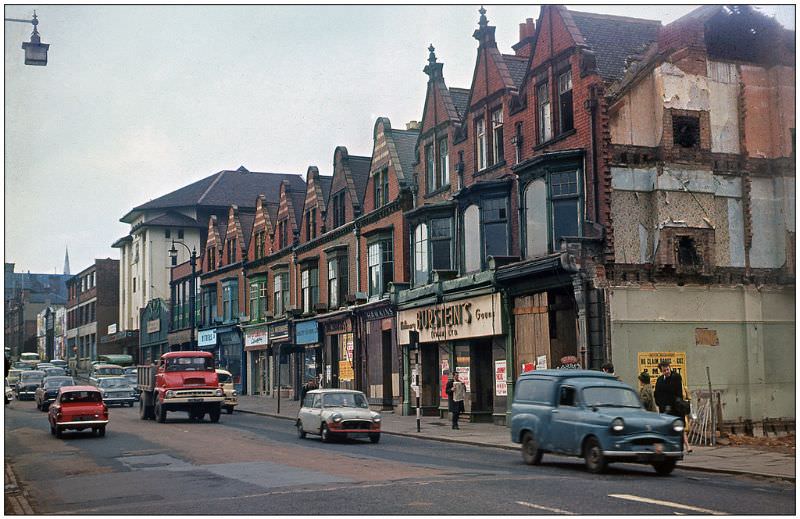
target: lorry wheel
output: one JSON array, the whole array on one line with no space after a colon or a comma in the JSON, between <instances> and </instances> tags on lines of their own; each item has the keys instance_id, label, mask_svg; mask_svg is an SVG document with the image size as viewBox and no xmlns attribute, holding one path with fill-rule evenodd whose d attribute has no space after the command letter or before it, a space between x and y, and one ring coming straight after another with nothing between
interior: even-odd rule
<instances>
[{"instance_id":1,"label":"lorry wheel","mask_svg":"<svg viewBox=\"0 0 800 519\"><path fill-rule=\"evenodd\" d=\"M140 400L139 404L139 415L141 420L145 420L148 419L147 406L145 406L144 400Z\"/></svg>"},{"instance_id":2,"label":"lorry wheel","mask_svg":"<svg viewBox=\"0 0 800 519\"><path fill-rule=\"evenodd\" d=\"M221 413L221 409L220 407L216 407L209 411L209 417L211 422L214 423L220 422L219 421Z\"/></svg>"},{"instance_id":3,"label":"lorry wheel","mask_svg":"<svg viewBox=\"0 0 800 519\"><path fill-rule=\"evenodd\" d=\"M167 412L165 407L164 406L160 404L156 404L155 409L156 420L160 423L165 423L166 421L166 416Z\"/></svg>"}]
</instances>

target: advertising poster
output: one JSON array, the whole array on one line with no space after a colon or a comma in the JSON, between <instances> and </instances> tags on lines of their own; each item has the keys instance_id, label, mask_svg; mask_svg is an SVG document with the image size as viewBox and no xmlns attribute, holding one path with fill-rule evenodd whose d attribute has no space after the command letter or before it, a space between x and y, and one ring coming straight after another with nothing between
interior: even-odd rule
<instances>
[{"instance_id":1,"label":"advertising poster","mask_svg":"<svg viewBox=\"0 0 800 519\"><path fill-rule=\"evenodd\" d=\"M499 360L495 362L495 386L496 390L495 394L498 396L507 396L507 382L506 371L507 367L506 364L506 360Z\"/></svg>"},{"instance_id":2,"label":"advertising poster","mask_svg":"<svg viewBox=\"0 0 800 519\"><path fill-rule=\"evenodd\" d=\"M542 355L537 357L536 369L539 370L547 369L547 357L546 355Z\"/></svg>"},{"instance_id":3,"label":"advertising poster","mask_svg":"<svg viewBox=\"0 0 800 519\"><path fill-rule=\"evenodd\" d=\"M681 375L684 391L688 393L688 378L686 366L686 352L637 352L637 363L638 367L637 376L643 372L647 372L650 376L651 384L655 387L656 380L660 374L658 364L663 360L669 360L671 369Z\"/></svg>"},{"instance_id":4,"label":"advertising poster","mask_svg":"<svg viewBox=\"0 0 800 519\"><path fill-rule=\"evenodd\" d=\"M470 367L456 367L455 370L459 375L459 380L464 383L465 387L467 393L471 392L470 379Z\"/></svg>"},{"instance_id":5,"label":"advertising poster","mask_svg":"<svg viewBox=\"0 0 800 519\"><path fill-rule=\"evenodd\" d=\"M352 365L349 361L345 360L341 360L339 363L339 381L352 381L354 378L354 371Z\"/></svg>"},{"instance_id":6,"label":"advertising poster","mask_svg":"<svg viewBox=\"0 0 800 519\"><path fill-rule=\"evenodd\" d=\"M440 370L440 375L441 395L440 395L442 399L447 399L446 386L448 381L449 375L449 361L446 359L441 361Z\"/></svg>"}]
</instances>

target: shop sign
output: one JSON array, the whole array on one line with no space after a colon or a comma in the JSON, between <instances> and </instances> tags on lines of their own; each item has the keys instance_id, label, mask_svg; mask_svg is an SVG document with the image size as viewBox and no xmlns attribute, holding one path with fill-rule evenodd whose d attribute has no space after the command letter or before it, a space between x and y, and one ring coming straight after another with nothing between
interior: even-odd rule
<instances>
[{"instance_id":1,"label":"shop sign","mask_svg":"<svg viewBox=\"0 0 800 519\"><path fill-rule=\"evenodd\" d=\"M398 313L399 330L398 335L400 344L410 344L409 331L416 330L419 334L419 343L434 342L503 334L500 311L501 307L500 294L496 293L482 296L412 309L404 310Z\"/></svg>"},{"instance_id":2,"label":"shop sign","mask_svg":"<svg viewBox=\"0 0 800 519\"><path fill-rule=\"evenodd\" d=\"M470 367L456 367L455 370L459 375L459 381L463 383L465 387L467 393L471 392L470 377Z\"/></svg>"},{"instance_id":3,"label":"shop sign","mask_svg":"<svg viewBox=\"0 0 800 519\"><path fill-rule=\"evenodd\" d=\"M269 332L269 338L270 342L281 340L286 340L289 336L289 326L287 321L282 323L270 325Z\"/></svg>"},{"instance_id":4,"label":"shop sign","mask_svg":"<svg viewBox=\"0 0 800 519\"><path fill-rule=\"evenodd\" d=\"M112 335L116 333L117 333L117 324L115 323L108 326L107 333L108 335Z\"/></svg>"},{"instance_id":5,"label":"shop sign","mask_svg":"<svg viewBox=\"0 0 800 519\"><path fill-rule=\"evenodd\" d=\"M660 374L658 366L659 362L666 360L670 362L671 371L675 371L681 375L682 383L684 387L684 391L688 392L688 380L686 362L686 352L637 352L637 361L638 369L637 376L644 371L650 374L651 384L655 385L656 380Z\"/></svg>"},{"instance_id":6,"label":"shop sign","mask_svg":"<svg viewBox=\"0 0 800 519\"><path fill-rule=\"evenodd\" d=\"M268 343L268 333L266 327L260 327L258 328L250 329L245 332L244 340L245 342L245 347L262 346L266 346Z\"/></svg>"},{"instance_id":7,"label":"shop sign","mask_svg":"<svg viewBox=\"0 0 800 519\"><path fill-rule=\"evenodd\" d=\"M495 362L495 384L496 390L495 394L498 396L507 396L507 384L506 371L507 367L506 360L499 360Z\"/></svg>"},{"instance_id":8,"label":"shop sign","mask_svg":"<svg viewBox=\"0 0 800 519\"><path fill-rule=\"evenodd\" d=\"M295 344L311 344L319 342L319 337L318 324L316 320L310 321L295 322Z\"/></svg>"},{"instance_id":9,"label":"shop sign","mask_svg":"<svg viewBox=\"0 0 800 519\"><path fill-rule=\"evenodd\" d=\"M217 333L215 328L210 330L204 330L198 332L198 346L215 346L217 341Z\"/></svg>"},{"instance_id":10,"label":"shop sign","mask_svg":"<svg viewBox=\"0 0 800 519\"><path fill-rule=\"evenodd\" d=\"M344 381L352 381L354 378L354 371L351 362L346 360L340 360L339 363L339 380Z\"/></svg>"},{"instance_id":11,"label":"shop sign","mask_svg":"<svg viewBox=\"0 0 800 519\"><path fill-rule=\"evenodd\" d=\"M160 331L160 322L159 318L154 320L149 320L147 323L147 333L152 334Z\"/></svg>"}]
</instances>

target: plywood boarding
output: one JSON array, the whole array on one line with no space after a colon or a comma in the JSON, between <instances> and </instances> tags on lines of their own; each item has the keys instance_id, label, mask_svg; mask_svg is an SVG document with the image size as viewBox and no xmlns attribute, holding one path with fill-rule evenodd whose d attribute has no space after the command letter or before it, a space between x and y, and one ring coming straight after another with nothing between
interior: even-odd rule
<instances>
[{"instance_id":1,"label":"plywood boarding","mask_svg":"<svg viewBox=\"0 0 800 519\"><path fill-rule=\"evenodd\" d=\"M515 345L516 350L513 377L518 376L521 371L521 366L527 363L536 364L538 356L546 355L548 367L552 367L552 360L550 354L548 307L547 292L519 297L514 299Z\"/></svg>"}]
</instances>

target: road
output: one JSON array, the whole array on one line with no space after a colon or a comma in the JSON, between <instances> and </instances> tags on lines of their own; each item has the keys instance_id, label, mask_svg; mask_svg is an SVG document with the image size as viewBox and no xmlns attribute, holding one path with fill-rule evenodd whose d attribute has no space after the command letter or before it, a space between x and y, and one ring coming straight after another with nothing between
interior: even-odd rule
<instances>
[{"instance_id":1,"label":"road","mask_svg":"<svg viewBox=\"0 0 800 519\"><path fill-rule=\"evenodd\" d=\"M181 413L171 413L166 424L139 420L137 408L113 408L107 434L103 439L88 433L67 433L62 441L50 435L45 413L37 411L33 402L15 402L5 407L5 460L12 468L37 514L150 514L361 515L400 514L407 515L609 514L663 515L684 514L795 514L795 485L785 482L676 470L670 478L658 477L650 467L631 464L612 465L607 475L588 475L580 460L545 455L542 466L526 466L517 452L387 435L377 445L361 439L323 445L317 437L298 439L291 421L239 413L222 416L220 423L192 423Z\"/></svg>"}]
</instances>

